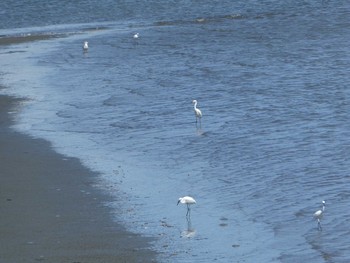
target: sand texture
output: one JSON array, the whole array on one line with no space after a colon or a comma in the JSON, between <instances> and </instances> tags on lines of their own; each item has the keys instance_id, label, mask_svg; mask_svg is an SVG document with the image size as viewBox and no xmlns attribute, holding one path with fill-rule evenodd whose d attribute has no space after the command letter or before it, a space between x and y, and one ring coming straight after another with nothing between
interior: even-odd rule
<instances>
[{"instance_id":1,"label":"sand texture","mask_svg":"<svg viewBox=\"0 0 350 263\"><path fill-rule=\"evenodd\" d=\"M103 194L92 186L97 179L97 175L84 167L77 159L65 157L53 151L49 143L40 139L34 139L14 131L10 127L12 122L11 117L21 101L5 96L0 96L0 216L0 262L7 263L36 262L40 261L53 263L76 262L155 262L156 253L150 249L149 239L134 234L127 231L121 226L112 221L108 208L103 205L110 197Z\"/></svg>"}]
</instances>

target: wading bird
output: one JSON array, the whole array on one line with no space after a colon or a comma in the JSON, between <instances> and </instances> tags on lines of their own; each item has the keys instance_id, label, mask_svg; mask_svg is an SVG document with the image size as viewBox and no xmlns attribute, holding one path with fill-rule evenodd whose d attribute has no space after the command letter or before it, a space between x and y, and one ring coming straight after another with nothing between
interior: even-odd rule
<instances>
[{"instance_id":1,"label":"wading bird","mask_svg":"<svg viewBox=\"0 0 350 263\"><path fill-rule=\"evenodd\" d=\"M86 51L88 50L88 43L86 40L83 45L83 50Z\"/></svg>"},{"instance_id":2,"label":"wading bird","mask_svg":"<svg viewBox=\"0 0 350 263\"><path fill-rule=\"evenodd\" d=\"M187 210L186 217L189 216L190 216L190 205L195 204L196 204L196 203L195 199L189 196L183 196L185 197L181 197L178 199L177 206L179 203L186 204L187 206Z\"/></svg>"},{"instance_id":3,"label":"wading bird","mask_svg":"<svg viewBox=\"0 0 350 263\"><path fill-rule=\"evenodd\" d=\"M201 127L201 122L202 114L201 110L197 108L197 100L193 100L192 102L194 105L194 110L196 118L196 125L199 118L200 125Z\"/></svg>"},{"instance_id":4,"label":"wading bird","mask_svg":"<svg viewBox=\"0 0 350 263\"><path fill-rule=\"evenodd\" d=\"M323 218L323 214L325 210L325 206L326 202L324 201L322 201L322 209L319 210L315 212L313 216L314 216L315 220L316 218L318 222L318 229L321 230L322 230L321 221L322 216Z\"/></svg>"},{"instance_id":5,"label":"wading bird","mask_svg":"<svg viewBox=\"0 0 350 263\"><path fill-rule=\"evenodd\" d=\"M133 36L134 40L135 39L139 38L139 33L135 33Z\"/></svg>"}]
</instances>

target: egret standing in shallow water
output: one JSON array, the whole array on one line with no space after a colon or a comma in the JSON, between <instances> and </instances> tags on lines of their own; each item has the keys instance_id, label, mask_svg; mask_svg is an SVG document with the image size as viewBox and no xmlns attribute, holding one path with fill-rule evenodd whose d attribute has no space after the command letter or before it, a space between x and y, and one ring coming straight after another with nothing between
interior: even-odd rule
<instances>
[{"instance_id":1,"label":"egret standing in shallow water","mask_svg":"<svg viewBox=\"0 0 350 263\"><path fill-rule=\"evenodd\" d=\"M138 39L139 37L139 33L135 33L133 36L134 39Z\"/></svg>"},{"instance_id":2,"label":"egret standing in shallow water","mask_svg":"<svg viewBox=\"0 0 350 263\"><path fill-rule=\"evenodd\" d=\"M181 197L178 199L177 206L179 203L186 204L187 206L187 210L186 217L189 216L190 216L190 205L195 204L196 204L196 203L195 199L189 196L183 196L185 197Z\"/></svg>"},{"instance_id":3,"label":"egret standing in shallow water","mask_svg":"<svg viewBox=\"0 0 350 263\"><path fill-rule=\"evenodd\" d=\"M325 210L325 203L327 202L323 201L322 202L322 209L319 210L314 213L314 218L316 218L318 222L318 229L321 230L322 230L321 221L322 216L323 218L323 214Z\"/></svg>"},{"instance_id":4,"label":"egret standing in shallow water","mask_svg":"<svg viewBox=\"0 0 350 263\"><path fill-rule=\"evenodd\" d=\"M194 110L196 118L196 125L199 118L200 125L201 127L201 122L202 114L201 110L197 108L197 100L193 100L192 102L194 105Z\"/></svg>"},{"instance_id":5,"label":"egret standing in shallow water","mask_svg":"<svg viewBox=\"0 0 350 263\"><path fill-rule=\"evenodd\" d=\"M86 51L88 50L88 41L85 41L83 46L83 50Z\"/></svg>"}]
</instances>

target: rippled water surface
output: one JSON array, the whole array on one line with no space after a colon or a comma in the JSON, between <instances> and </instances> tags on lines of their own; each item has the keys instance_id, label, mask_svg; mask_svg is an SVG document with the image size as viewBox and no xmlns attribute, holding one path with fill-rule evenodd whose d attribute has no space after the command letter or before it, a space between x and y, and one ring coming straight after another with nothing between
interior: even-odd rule
<instances>
[{"instance_id":1,"label":"rippled water surface","mask_svg":"<svg viewBox=\"0 0 350 263\"><path fill-rule=\"evenodd\" d=\"M130 230L157 238L153 247L160 252L159 262L349 262L349 171L350 157L349 80L350 4L346 1L234 1L109 1L47 1L44 6L33 0L1 2L0 35L69 33L66 37L11 46L0 46L1 83L9 87L1 92L30 98L19 115L16 129L49 140L59 152L80 158L85 165L101 173L98 187L110 193L116 200L108 204L115 212L115 220L124 223ZM189 220L185 217L186 207L176 206L177 198L189 194L197 200ZM311 217L321 206L321 200L326 200L326 211L322 221L323 231L317 231L317 222ZM203 111L202 126L196 125L192 102L193 98L198 100L198 107ZM89 52L82 52L82 43L89 40ZM140 32L140 39L132 39L135 32Z\"/></svg>"}]
</instances>

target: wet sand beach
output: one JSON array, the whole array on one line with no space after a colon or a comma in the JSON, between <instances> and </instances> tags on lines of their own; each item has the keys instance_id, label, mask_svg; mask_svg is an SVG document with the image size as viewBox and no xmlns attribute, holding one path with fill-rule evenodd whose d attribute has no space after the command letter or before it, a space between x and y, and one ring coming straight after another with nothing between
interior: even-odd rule
<instances>
[{"instance_id":1,"label":"wet sand beach","mask_svg":"<svg viewBox=\"0 0 350 263\"><path fill-rule=\"evenodd\" d=\"M48 142L17 133L10 128L12 120L11 116L18 108L21 101L7 96L0 96L0 158L1 162L0 191L0 262L12 263L29 262L100 262L155 262L155 254L149 247L149 239L128 232L111 220L108 208L102 205L111 198L99 192L93 185L96 181L96 175L81 165L80 160L63 156L54 152Z\"/></svg>"}]
</instances>

